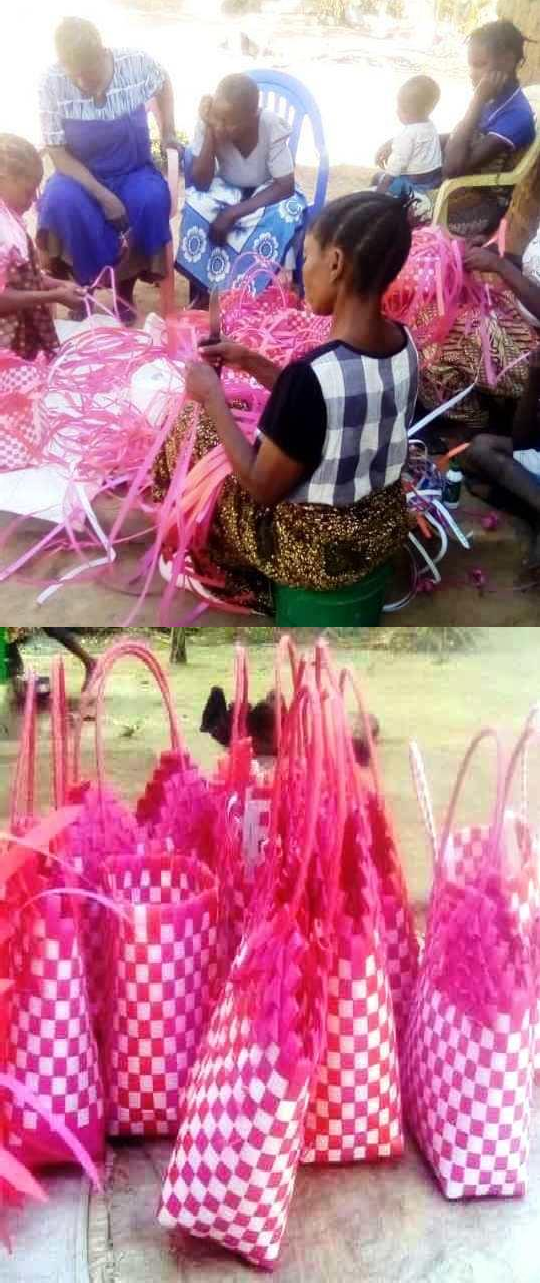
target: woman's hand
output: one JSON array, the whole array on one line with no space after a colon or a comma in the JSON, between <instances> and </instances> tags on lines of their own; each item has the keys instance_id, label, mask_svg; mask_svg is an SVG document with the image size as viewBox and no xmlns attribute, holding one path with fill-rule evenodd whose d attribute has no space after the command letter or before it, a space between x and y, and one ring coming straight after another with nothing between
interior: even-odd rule
<instances>
[{"instance_id":1,"label":"woman's hand","mask_svg":"<svg viewBox=\"0 0 540 1283\"><path fill-rule=\"evenodd\" d=\"M103 189L103 195L98 199L106 219L119 231L124 230L128 227L128 217L126 208L120 199L112 192L107 189Z\"/></svg>"},{"instance_id":2,"label":"woman's hand","mask_svg":"<svg viewBox=\"0 0 540 1283\"><path fill-rule=\"evenodd\" d=\"M464 255L464 265L467 271L471 272L488 273L498 273L502 262L496 246L492 248L485 247L481 248L472 246L467 249Z\"/></svg>"},{"instance_id":3,"label":"woman's hand","mask_svg":"<svg viewBox=\"0 0 540 1283\"><path fill-rule=\"evenodd\" d=\"M213 97L210 95L205 95L202 99L199 108L199 115L202 121L207 128L212 128Z\"/></svg>"},{"instance_id":4,"label":"woman's hand","mask_svg":"<svg viewBox=\"0 0 540 1283\"><path fill-rule=\"evenodd\" d=\"M46 292L45 301L52 304L59 304L71 310L79 307L84 302L86 295L85 289L74 282L64 281L53 282L49 277L50 284Z\"/></svg>"},{"instance_id":5,"label":"woman's hand","mask_svg":"<svg viewBox=\"0 0 540 1283\"><path fill-rule=\"evenodd\" d=\"M221 212L210 226L209 231L209 237L212 242L219 246L224 245L230 232L237 222L237 217L233 207L232 211L228 209Z\"/></svg>"},{"instance_id":6,"label":"woman's hand","mask_svg":"<svg viewBox=\"0 0 540 1283\"><path fill-rule=\"evenodd\" d=\"M206 407L216 395L224 401L223 394L218 376L210 366L201 362L191 362L186 366L185 381L185 388L187 397Z\"/></svg>"},{"instance_id":7,"label":"woman's hand","mask_svg":"<svg viewBox=\"0 0 540 1283\"><path fill-rule=\"evenodd\" d=\"M199 344L203 360L211 366L215 364L227 366L244 370L252 355L251 350L238 343L228 340L217 342L202 339Z\"/></svg>"},{"instance_id":8,"label":"woman's hand","mask_svg":"<svg viewBox=\"0 0 540 1283\"><path fill-rule=\"evenodd\" d=\"M487 73L481 80L477 87L474 95L477 101L482 103L486 103L496 98L502 91L508 79L507 74L501 71L494 70Z\"/></svg>"}]
</instances>

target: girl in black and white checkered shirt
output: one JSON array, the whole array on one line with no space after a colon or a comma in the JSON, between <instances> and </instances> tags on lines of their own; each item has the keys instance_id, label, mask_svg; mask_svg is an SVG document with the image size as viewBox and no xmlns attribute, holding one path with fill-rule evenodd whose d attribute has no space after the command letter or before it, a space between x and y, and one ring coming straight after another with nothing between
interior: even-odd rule
<instances>
[{"instance_id":1,"label":"girl in black and white checkered shirt","mask_svg":"<svg viewBox=\"0 0 540 1283\"><path fill-rule=\"evenodd\" d=\"M405 540L409 529L401 476L407 456L407 431L413 420L418 380L418 355L408 332L383 314L382 297L403 266L410 250L411 236L406 203L370 190L329 203L306 237L304 279L307 301L317 315L333 315L329 342L281 371L266 359L233 343L221 343L211 354L250 373L273 391L261 419L259 439L252 447L237 426L211 365L192 364L187 377L188 395L203 404L207 449L209 419L229 458L234 476L223 489L199 570L207 572L212 564L227 568L229 595L235 595L234 569L239 569L243 587L251 588L259 606L271 606L266 580L324 590L355 582L387 560Z\"/></svg>"}]
</instances>

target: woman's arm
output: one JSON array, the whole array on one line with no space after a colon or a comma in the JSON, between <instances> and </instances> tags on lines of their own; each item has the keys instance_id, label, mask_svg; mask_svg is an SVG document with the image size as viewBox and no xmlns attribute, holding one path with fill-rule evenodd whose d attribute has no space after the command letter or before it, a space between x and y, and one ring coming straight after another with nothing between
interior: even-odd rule
<instances>
[{"instance_id":1,"label":"woman's arm","mask_svg":"<svg viewBox=\"0 0 540 1283\"><path fill-rule=\"evenodd\" d=\"M175 115L174 92L170 78L166 75L162 88L155 96L159 112L159 121L161 136L161 141L164 148L170 145L177 146L175 119Z\"/></svg>"},{"instance_id":2,"label":"woman's arm","mask_svg":"<svg viewBox=\"0 0 540 1283\"><path fill-rule=\"evenodd\" d=\"M231 230L242 218L258 209L277 204L293 195L295 188L294 173L285 177L274 179L270 184L250 198L236 205L228 207L218 215L211 226L211 240L218 245L224 244Z\"/></svg>"},{"instance_id":3,"label":"woman's arm","mask_svg":"<svg viewBox=\"0 0 540 1283\"><path fill-rule=\"evenodd\" d=\"M51 278L46 278L45 289L28 291L8 288L0 291L0 316L8 315L17 312L29 310L39 305L48 305L61 304L69 308L73 308L82 302L85 296L85 290L72 282L55 281Z\"/></svg>"},{"instance_id":4,"label":"woman's arm","mask_svg":"<svg viewBox=\"0 0 540 1283\"><path fill-rule=\"evenodd\" d=\"M490 250L471 248L465 254L464 263L467 270L495 274L499 276L528 311L540 321L540 286L533 281L528 279L511 261L498 255Z\"/></svg>"},{"instance_id":5,"label":"woman's arm","mask_svg":"<svg viewBox=\"0 0 540 1283\"><path fill-rule=\"evenodd\" d=\"M305 466L289 457L268 439L263 437L259 450L254 450L238 427L227 405L224 394L216 374L207 366L197 363L188 366L186 377L186 394L202 404L212 420L235 475L245 489L256 502L269 507L276 505L290 493L305 473Z\"/></svg>"},{"instance_id":6,"label":"woman's arm","mask_svg":"<svg viewBox=\"0 0 540 1283\"><path fill-rule=\"evenodd\" d=\"M214 131L211 120L213 104L212 96L208 95L201 100L199 111L199 121L195 137L194 146L200 142L200 152L192 154L192 181L197 190L204 191L208 190L215 176L216 170L216 148Z\"/></svg>"},{"instance_id":7,"label":"woman's arm","mask_svg":"<svg viewBox=\"0 0 540 1283\"><path fill-rule=\"evenodd\" d=\"M260 385L272 391L281 371L280 367L267 358L239 344L225 340L219 343L206 340L202 340L200 345L202 358L210 365L222 363L230 367L239 369L256 379Z\"/></svg>"},{"instance_id":8,"label":"woman's arm","mask_svg":"<svg viewBox=\"0 0 540 1283\"><path fill-rule=\"evenodd\" d=\"M481 116L486 104L500 93L506 80L502 73L489 73L478 85L464 118L455 128L448 139L444 149L443 172L446 179L476 172L493 159L506 147L510 147L503 140L488 134L480 139L473 141L478 128Z\"/></svg>"},{"instance_id":9,"label":"woman's arm","mask_svg":"<svg viewBox=\"0 0 540 1283\"><path fill-rule=\"evenodd\" d=\"M127 221L127 212L122 202L106 187L99 182L92 174L90 170L75 158L65 146L50 146L49 152L56 170L78 182L100 205L107 220L119 227L125 226Z\"/></svg>"},{"instance_id":10,"label":"woman's arm","mask_svg":"<svg viewBox=\"0 0 540 1283\"><path fill-rule=\"evenodd\" d=\"M277 204L295 194L295 184L294 173L286 176L274 179L270 184L250 198L233 207L236 222L243 217L261 208L265 208Z\"/></svg>"}]
</instances>

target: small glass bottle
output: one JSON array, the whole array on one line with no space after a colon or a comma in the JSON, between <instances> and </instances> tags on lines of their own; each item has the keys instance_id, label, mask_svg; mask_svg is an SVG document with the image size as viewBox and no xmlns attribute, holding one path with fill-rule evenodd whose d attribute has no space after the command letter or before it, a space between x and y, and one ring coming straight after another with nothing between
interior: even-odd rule
<instances>
[{"instance_id":1,"label":"small glass bottle","mask_svg":"<svg viewBox=\"0 0 540 1283\"><path fill-rule=\"evenodd\" d=\"M449 509L456 509L460 503L463 474L456 465L451 465L446 474L444 480L442 496L442 500L445 506Z\"/></svg>"}]
</instances>

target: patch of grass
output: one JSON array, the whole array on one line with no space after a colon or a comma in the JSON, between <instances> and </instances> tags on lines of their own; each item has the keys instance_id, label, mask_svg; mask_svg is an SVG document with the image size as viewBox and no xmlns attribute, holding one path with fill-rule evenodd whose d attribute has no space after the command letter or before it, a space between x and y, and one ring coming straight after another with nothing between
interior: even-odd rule
<instances>
[{"instance_id":1,"label":"patch of grass","mask_svg":"<svg viewBox=\"0 0 540 1283\"><path fill-rule=\"evenodd\" d=\"M471 736L485 723L502 726L506 743L517 733L530 706L540 697L537 632L533 629L482 629L482 648L471 654L453 655L442 666L436 658L385 651L367 651L353 645L338 647L339 660L354 665L365 687L369 707L377 714L381 728L380 754L385 784L400 837L411 893L415 901L425 900L430 882L430 858L410 780L407 749L410 738L417 739L424 753L438 820L442 818L459 763ZM135 800L150 773L156 753L167 746L166 722L157 686L142 666L129 660L113 670L108 687L105 738L108 775L125 797ZM219 639L209 628L188 639L188 666L172 666L169 672L180 722L188 747L206 771L219 759L220 749L209 737L200 733L200 716L211 685L223 685L228 700L232 699L234 648L232 641ZM493 798L494 766L487 746L473 768L461 809L461 818L473 821L485 818ZM262 699L273 683L274 646L264 643L249 650L251 699ZM16 750L14 717L10 717L10 737L0 740L0 815L6 815L9 776ZM48 718L40 717L40 797L45 805L49 790ZM80 687L81 669L69 656L66 663L69 693L74 698ZM93 771L93 725L85 727L84 768ZM154 649L168 667L168 638L163 633L154 638ZM33 656L40 672L48 672L52 649ZM32 662L32 647L25 648L26 663Z\"/></svg>"}]
</instances>

